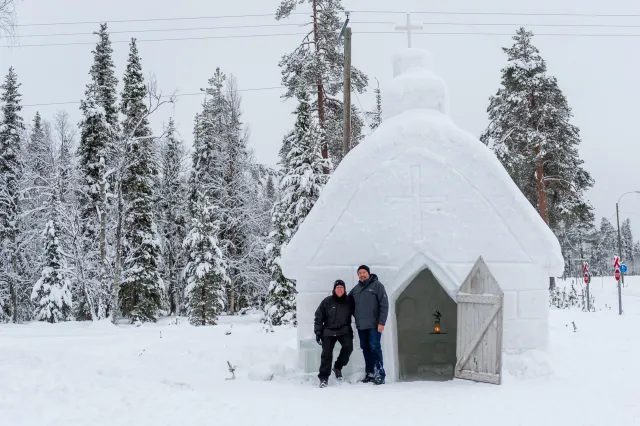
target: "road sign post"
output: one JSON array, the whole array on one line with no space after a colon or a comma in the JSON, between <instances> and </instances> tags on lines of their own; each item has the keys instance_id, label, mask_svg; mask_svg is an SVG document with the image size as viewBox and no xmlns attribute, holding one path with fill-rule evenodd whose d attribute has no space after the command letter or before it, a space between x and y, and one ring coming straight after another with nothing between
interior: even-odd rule
<instances>
[{"instance_id":1,"label":"road sign post","mask_svg":"<svg viewBox=\"0 0 640 426\"><path fill-rule=\"evenodd\" d=\"M584 281L586 285L586 290L587 308L587 312L590 312L590 297L589 286L590 280L589 267L588 263L585 262L583 265Z\"/></svg>"},{"instance_id":2,"label":"road sign post","mask_svg":"<svg viewBox=\"0 0 640 426\"><path fill-rule=\"evenodd\" d=\"M620 256L615 256L613 266L615 270L615 274L614 276L618 284L618 289L619 311L619 315L622 315L622 307L621 286L621 274L620 269L621 265Z\"/></svg>"}]
</instances>

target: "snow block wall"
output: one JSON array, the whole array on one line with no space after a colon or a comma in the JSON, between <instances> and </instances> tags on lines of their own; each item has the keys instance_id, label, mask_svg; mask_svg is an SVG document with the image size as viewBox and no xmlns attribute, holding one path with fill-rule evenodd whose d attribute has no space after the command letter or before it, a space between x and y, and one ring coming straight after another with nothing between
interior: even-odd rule
<instances>
[{"instance_id":1,"label":"snow block wall","mask_svg":"<svg viewBox=\"0 0 640 426\"><path fill-rule=\"evenodd\" d=\"M394 60L394 78L383 92L384 120L375 132L349 153L331 177L316 204L282 254L281 264L285 275L298 283L297 311L301 361L308 372L316 371L313 359L319 359L320 347L313 340L313 316L318 303L331 292L333 282L339 278L347 283L347 291L357 284L356 267L366 263L385 286L389 295L390 313L383 339L385 366L390 380L398 378L397 344L395 303L409 283L423 270L429 269L446 292L453 298L479 256L483 257L505 294L503 347L505 352L516 353L531 349L546 350L548 337L548 293L549 277L562 275L564 264L558 240L516 186L492 152L475 137L458 128L448 115L448 97L445 82L434 73L432 54L420 49L407 49L397 54ZM362 354L355 350L350 367L362 370ZM360 348L356 337L354 347Z\"/></svg>"}]
</instances>

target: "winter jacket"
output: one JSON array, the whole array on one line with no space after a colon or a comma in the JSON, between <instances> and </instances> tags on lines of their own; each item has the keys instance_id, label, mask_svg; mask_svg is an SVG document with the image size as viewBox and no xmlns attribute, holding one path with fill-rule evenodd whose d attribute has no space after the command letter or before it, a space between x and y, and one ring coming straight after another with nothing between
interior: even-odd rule
<instances>
[{"instance_id":1,"label":"winter jacket","mask_svg":"<svg viewBox=\"0 0 640 426\"><path fill-rule=\"evenodd\" d=\"M353 302L352 298L348 297L346 293L341 297L337 296L334 291L331 296L324 299L320 304L315 312L314 327L314 333L322 337L335 336L339 336L353 333L351 326L351 318L353 314Z\"/></svg>"},{"instance_id":2,"label":"winter jacket","mask_svg":"<svg viewBox=\"0 0 640 426\"><path fill-rule=\"evenodd\" d=\"M349 294L353 298L355 306L354 316L357 328L361 330L375 328L379 325L385 325L387 319L389 307L388 298L383 284L379 282L376 274L371 274L368 280L364 282L360 282L353 288Z\"/></svg>"}]
</instances>

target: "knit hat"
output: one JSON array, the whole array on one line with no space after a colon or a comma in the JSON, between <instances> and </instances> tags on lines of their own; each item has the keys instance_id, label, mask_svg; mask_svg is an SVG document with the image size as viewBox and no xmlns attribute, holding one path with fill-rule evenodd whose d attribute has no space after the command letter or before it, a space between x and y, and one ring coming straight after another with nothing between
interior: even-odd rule
<instances>
[{"instance_id":1,"label":"knit hat","mask_svg":"<svg viewBox=\"0 0 640 426\"><path fill-rule=\"evenodd\" d=\"M345 282L339 279L335 281L333 289L335 290L337 286L341 286L345 288L346 291L346 287Z\"/></svg>"},{"instance_id":2,"label":"knit hat","mask_svg":"<svg viewBox=\"0 0 640 426\"><path fill-rule=\"evenodd\" d=\"M361 265L358 269L357 271L359 272L360 270L364 270L369 274L370 274L370 270L368 266L364 265Z\"/></svg>"}]
</instances>

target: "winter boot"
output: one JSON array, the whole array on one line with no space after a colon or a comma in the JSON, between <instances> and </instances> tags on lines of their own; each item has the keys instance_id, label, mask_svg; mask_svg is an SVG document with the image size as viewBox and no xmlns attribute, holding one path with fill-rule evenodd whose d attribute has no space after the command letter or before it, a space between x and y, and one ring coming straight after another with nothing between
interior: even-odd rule
<instances>
[{"instance_id":1,"label":"winter boot","mask_svg":"<svg viewBox=\"0 0 640 426\"><path fill-rule=\"evenodd\" d=\"M367 374L364 379L363 379L359 382L364 383L370 383L374 382L374 378L373 375L369 374Z\"/></svg>"},{"instance_id":2,"label":"winter boot","mask_svg":"<svg viewBox=\"0 0 640 426\"><path fill-rule=\"evenodd\" d=\"M385 378L380 376L376 376L373 380L374 385L380 385L385 384Z\"/></svg>"},{"instance_id":3,"label":"winter boot","mask_svg":"<svg viewBox=\"0 0 640 426\"><path fill-rule=\"evenodd\" d=\"M335 375L336 379L341 381L345 379L344 378L342 374L341 369L338 369L334 367L333 370L333 371Z\"/></svg>"},{"instance_id":4,"label":"winter boot","mask_svg":"<svg viewBox=\"0 0 640 426\"><path fill-rule=\"evenodd\" d=\"M320 383L319 387L322 388L324 388L328 386L328 380L326 379L320 379Z\"/></svg>"}]
</instances>

